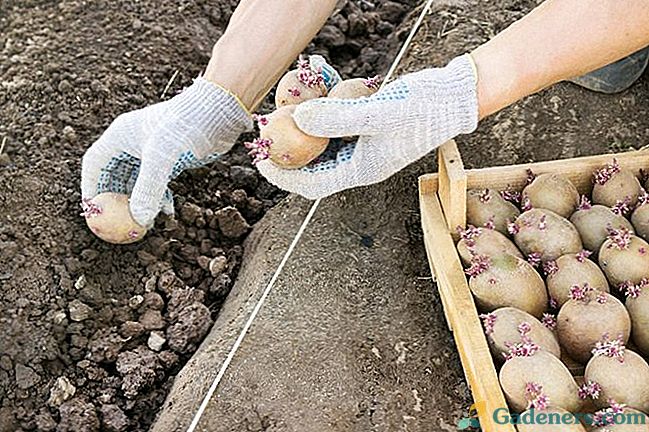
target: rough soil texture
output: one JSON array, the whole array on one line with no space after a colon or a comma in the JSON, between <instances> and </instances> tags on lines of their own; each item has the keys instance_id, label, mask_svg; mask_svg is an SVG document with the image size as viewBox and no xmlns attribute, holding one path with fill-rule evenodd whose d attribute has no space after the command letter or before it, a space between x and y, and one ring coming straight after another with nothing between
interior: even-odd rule
<instances>
[{"instance_id":1,"label":"rough soil texture","mask_svg":"<svg viewBox=\"0 0 649 432\"><path fill-rule=\"evenodd\" d=\"M143 431L151 425L180 368L189 359L214 320L216 325L190 366L182 370L154 430L183 430L306 212L307 202L293 197L283 202L259 225L242 250L242 238L226 238L216 212L233 206L251 226L283 196L254 173L241 147L213 166L186 174L173 185L177 199L177 221L162 221L145 243L115 248L93 238L79 217L78 175L82 152L119 113L157 102L174 72L179 71L165 98L187 85L206 63L212 42L219 36L236 1L96 1L0 0L0 139L7 138L0 170L0 431ZM427 268L418 218L416 177L436 169L432 155L381 185L349 192L325 201L200 423L200 430L334 431L455 430L454 424L467 410L471 398ZM458 139L468 167L563 158L643 146L649 135L649 85L644 78L630 90L617 96L595 95L568 84L557 85L484 121L476 133ZM498 0L490 2L440 1L424 24L402 68L404 72L441 64L487 40L535 5L535 1ZM367 75L385 69L396 42L409 29L401 7L391 2L373 1L381 6L378 19L368 1L350 2L308 50L327 54L349 74ZM246 265L225 305L221 307L245 255Z\"/></svg>"},{"instance_id":2,"label":"rough soil texture","mask_svg":"<svg viewBox=\"0 0 649 432\"><path fill-rule=\"evenodd\" d=\"M147 431L176 376L209 331L238 273L243 252L242 242L253 225L285 195L256 175L242 146L211 166L185 174L171 185L176 195L176 220L160 218L155 229L143 243L124 247L106 245L91 235L80 215L79 175L81 155L117 115L173 96L196 77L208 60L212 44L222 32L237 2L233 0L171 1L100 1L0 0L0 142L4 143L0 160L0 418L0 431ZM347 76L367 76L385 68L402 34L397 26L416 0L382 1L344 1L307 52L325 54ZM177 72L166 93L164 89Z\"/></svg>"},{"instance_id":3,"label":"rough soil texture","mask_svg":"<svg viewBox=\"0 0 649 432\"><path fill-rule=\"evenodd\" d=\"M456 431L456 422L467 414L471 400L451 334L447 329L440 301L430 280L420 227L416 183L419 175L437 170L434 153L380 185L348 191L323 202L203 415L197 430L214 431ZM627 92L612 96L594 94L565 82L521 102L484 121L474 134L457 138L468 168L564 158L618 151L647 144L649 131L649 85L644 77ZM153 431L184 431L200 402L195 394L206 392L245 321L298 228L310 204L293 196L267 214L249 236L241 273L210 335L178 378ZM429 65L440 65L482 43L530 10L537 2L508 0L488 1L439 2L425 22L403 64L400 72L414 71Z\"/></svg>"}]
</instances>

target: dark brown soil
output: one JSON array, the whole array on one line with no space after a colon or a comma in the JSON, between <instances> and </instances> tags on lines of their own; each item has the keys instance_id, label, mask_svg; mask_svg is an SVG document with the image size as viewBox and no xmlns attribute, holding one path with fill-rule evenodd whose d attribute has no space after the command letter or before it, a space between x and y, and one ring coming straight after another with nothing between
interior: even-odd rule
<instances>
[{"instance_id":1,"label":"dark brown soil","mask_svg":"<svg viewBox=\"0 0 649 432\"><path fill-rule=\"evenodd\" d=\"M0 431L144 431L150 426L177 372L197 348L212 323L238 272L246 231L284 195L258 176L241 145L209 167L187 173L171 185L176 197L176 219L161 218L145 242L121 248L102 243L89 232L79 214L79 162L85 150L117 115L171 97L191 82L208 61L211 45L220 36L237 0L153 1L0 0L0 141L5 143L0 160ZM307 51L327 55L345 76L368 76L385 69L405 31L398 25L417 0L342 1L340 8ZM163 91L175 74L169 90L163 97Z\"/></svg>"}]
</instances>

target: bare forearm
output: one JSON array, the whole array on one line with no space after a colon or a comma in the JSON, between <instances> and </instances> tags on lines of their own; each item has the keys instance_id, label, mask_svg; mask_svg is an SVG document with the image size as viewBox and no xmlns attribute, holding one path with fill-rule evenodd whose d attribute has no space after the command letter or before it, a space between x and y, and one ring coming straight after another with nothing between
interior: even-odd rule
<instances>
[{"instance_id":1,"label":"bare forearm","mask_svg":"<svg viewBox=\"0 0 649 432\"><path fill-rule=\"evenodd\" d=\"M206 78L226 88L239 96L244 105L252 110L257 106L291 63L317 33L334 9L337 0L242 0L234 13L224 34L214 47L213 54L205 74Z\"/></svg>"},{"instance_id":2,"label":"bare forearm","mask_svg":"<svg viewBox=\"0 0 649 432\"><path fill-rule=\"evenodd\" d=\"M472 54L478 70L478 94L480 118L490 115L526 96L560 81L586 73L631 54L649 44L649 0L547 0L524 18L515 23L491 40L478 48Z\"/></svg>"}]
</instances>

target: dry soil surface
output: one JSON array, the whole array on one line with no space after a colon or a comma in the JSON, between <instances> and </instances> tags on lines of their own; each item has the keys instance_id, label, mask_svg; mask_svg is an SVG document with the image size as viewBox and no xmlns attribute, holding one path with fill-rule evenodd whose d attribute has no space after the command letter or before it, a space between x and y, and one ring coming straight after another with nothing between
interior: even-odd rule
<instances>
[{"instance_id":1,"label":"dry soil surface","mask_svg":"<svg viewBox=\"0 0 649 432\"><path fill-rule=\"evenodd\" d=\"M252 226L285 195L258 177L241 145L223 159L203 169L188 172L171 185L176 197L176 220L161 218L152 234L142 243L125 247L108 246L92 236L79 215L79 175L81 155L118 114L170 98L188 85L207 63L212 45L222 32L237 2L233 0L160 1L0 0L0 10L0 242L0 431L147 431L166 396L176 373L186 363L208 332L238 272L243 251L241 244ZM366 76L384 68L399 38L398 24L416 1L382 1L344 1L307 52L325 54L347 76Z\"/></svg>"}]
</instances>

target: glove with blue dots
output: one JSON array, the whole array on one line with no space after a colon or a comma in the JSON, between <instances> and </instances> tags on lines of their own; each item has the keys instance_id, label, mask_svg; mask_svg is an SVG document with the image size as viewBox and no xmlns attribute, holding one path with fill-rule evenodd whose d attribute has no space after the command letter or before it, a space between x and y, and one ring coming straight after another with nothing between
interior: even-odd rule
<instances>
[{"instance_id":1,"label":"glove with blue dots","mask_svg":"<svg viewBox=\"0 0 649 432\"><path fill-rule=\"evenodd\" d=\"M446 67L428 69L406 75L390 83L372 96L349 100L321 98L302 103L295 109L294 118L298 127L309 135L324 137L339 137L360 136L356 143L341 145L340 140L333 140L327 151L308 166L297 170L280 169L268 159L259 162L257 166L261 174L278 187L311 199L322 198L346 189L376 183L386 179L453 137L474 131L478 122L477 76L473 59L467 54L452 60Z\"/></svg>"},{"instance_id":2,"label":"glove with blue dots","mask_svg":"<svg viewBox=\"0 0 649 432\"><path fill-rule=\"evenodd\" d=\"M197 168L213 161L231 149L240 134L252 129L251 115L235 95L199 76L192 85L170 100L120 115L87 151L82 160L82 198L86 200L105 192L115 192L130 195L130 207L133 218L142 226L150 226L160 211L171 215L174 211L172 194L166 185L186 169ZM309 56L310 66L322 74L326 86L330 89L341 79L338 73L320 56Z\"/></svg>"},{"instance_id":3,"label":"glove with blue dots","mask_svg":"<svg viewBox=\"0 0 649 432\"><path fill-rule=\"evenodd\" d=\"M234 95L199 76L184 92L167 101L120 115L87 151L83 158L81 187L83 199L90 199L99 193L116 192L130 195L130 209L135 221L143 226L150 226L159 212L174 214L172 194L167 187L169 181L186 169L200 167L214 160L231 148L240 134L252 128L251 116Z\"/></svg>"}]
</instances>

